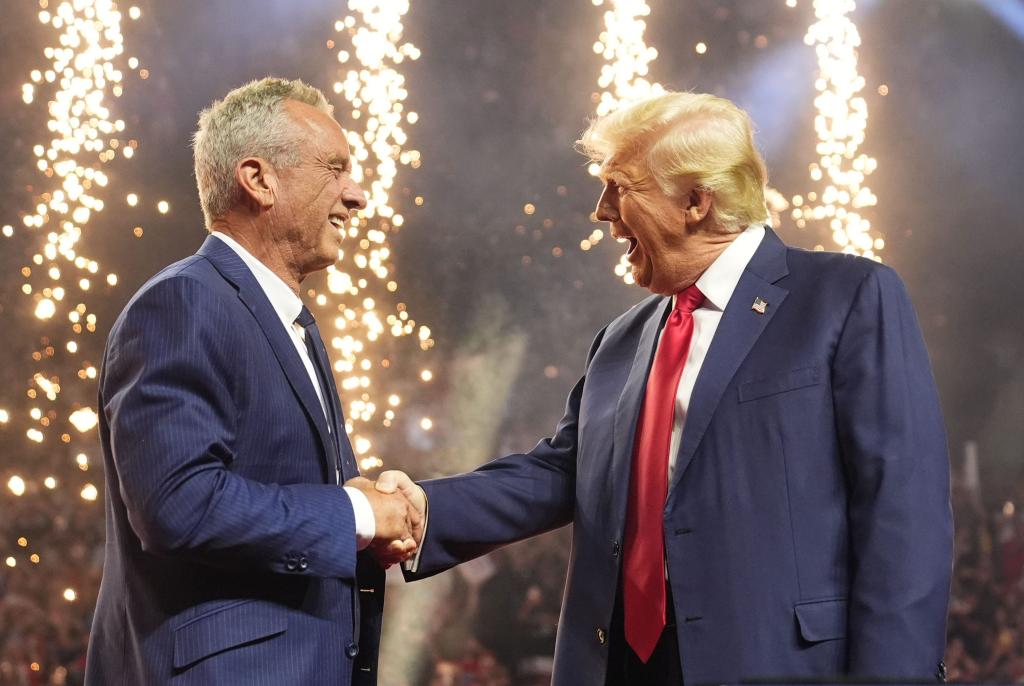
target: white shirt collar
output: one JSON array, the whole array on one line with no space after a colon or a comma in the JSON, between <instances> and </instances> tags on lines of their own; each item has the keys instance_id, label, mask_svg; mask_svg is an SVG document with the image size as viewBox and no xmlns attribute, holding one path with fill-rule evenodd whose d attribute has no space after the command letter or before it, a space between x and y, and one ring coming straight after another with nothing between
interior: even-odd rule
<instances>
[{"instance_id":1,"label":"white shirt collar","mask_svg":"<svg viewBox=\"0 0 1024 686\"><path fill-rule=\"evenodd\" d=\"M747 265L760 245L765 234L764 225L759 223L750 225L734 239L697 280L696 286L707 299L702 307L724 311ZM673 307L675 303L675 296L673 296Z\"/></svg>"},{"instance_id":2,"label":"white shirt collar","mask_svg":"<svg viewBox=\"0 0 1024 686\"><path fill-rule=\"evenodd\" d=\"M302 310L303 304L301 300L281 278L228 235L218 231L210 233L223 242L237 254L251 271L254 277L266 295L272 306L284 325L288 328L292 326Z\"/></svg>"}]
</instances>

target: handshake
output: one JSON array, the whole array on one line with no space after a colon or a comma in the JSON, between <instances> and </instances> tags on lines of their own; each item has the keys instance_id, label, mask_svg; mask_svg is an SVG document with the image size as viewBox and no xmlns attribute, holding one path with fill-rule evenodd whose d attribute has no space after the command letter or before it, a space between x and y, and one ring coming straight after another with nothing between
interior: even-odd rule
<instances>
[{"instance_id":1,"label":"handshake","mask_svg":"<svg viewBox=\"0 0 1024 686\"><path fill-rule=\"evenodd\" d=\"M374 538L368 549L384 568L409 560L415 555L423 537L427 502L425 493L403 471L383 471L375 482L363 477L356 477L346 482L344 486L358 489L365 495L373 511L375 526Z\"/></svg>"}]
</instances>

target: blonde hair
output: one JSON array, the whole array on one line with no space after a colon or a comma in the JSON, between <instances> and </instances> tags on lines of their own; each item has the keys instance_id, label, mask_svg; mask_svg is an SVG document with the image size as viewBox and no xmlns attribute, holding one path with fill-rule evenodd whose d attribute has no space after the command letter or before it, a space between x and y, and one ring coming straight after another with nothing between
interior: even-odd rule
<instances>
[{"instance_id":1,"label":"blonde hair","mask_svg":"<svg viewBox=\"0 0 1024 686\"><path fill-rule=\"evenodd\" d=\"M595 162L603 163L615 156L640 159L665 193L675 197L696 187L711 191L713 199L710 215L713 226L729 230L739 230L752 223L767 221L768 215L765 200L766 166L753 141L753 126L747 113L728 100L708 94L668 92L632 104L591 122L577 143L577 148Z\"/></svg>"},{"instance_id":2,"label":"blonde hair","mask_svg":"<svg viewBox=\"0 0 1024 686\"><path fill-rule=\"evenodd\" d=\"M238 202L240 191L234 177L236 164L247 157L261 157L280 169L297 164L300 158L303 133L282 106L287 99L311 105L331 116L334 110L320 90L301 81L267 77L238 87L200 113L197 129L193 136L193 147L195 174L202 208L208 229L213 220L223 216Z\"/></svg>"}]
</instances>

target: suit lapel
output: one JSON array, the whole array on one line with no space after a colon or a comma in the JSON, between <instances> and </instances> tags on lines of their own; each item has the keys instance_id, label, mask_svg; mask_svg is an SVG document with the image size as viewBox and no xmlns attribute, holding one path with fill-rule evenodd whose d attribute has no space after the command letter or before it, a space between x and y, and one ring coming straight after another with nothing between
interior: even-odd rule
<instances>
[{"instance_id":1,"label":"suit lapel","mask_svg":"<svg viewBox=\"0 0 1024 686\"><path fill-rule=\"evenodd\" d=\"M293 391L315 427L323 449L323 462L328 474L333 475L334 465L330 464L333 451L325 417L309 376L295 346L282 325L281 320L253 275L238 255L227 245L211 235L206 240L198 252L212 263L224 277L238 289L239 297L249 309L269 343Z\"/></svg>"},{"instance_id":2,"label":"suit lapel","mask_svg":"<svg viewBox=\"0 0 1024 686\"><path fill-rule=\"evenodd\" d=\"M691 462L729 383L759 337L781 306L789 291L773 284L788 273L786 262L786 247L768 227L765 236L740 279L727 305L699 373L689 403L689 409L670 487L670 495ZM764 312L760 313L751 308L757 297L768 303Z\"/></svg>"},{"instance_id":3,"label":"suit lapel","mask_svg":"<svg viewBox=\"0 0 1024 686\"><path fill-rule=\"evenodd\" d=\"M615 416L613 439L613 473L615 477L614 481L618 486L615 492L614 512L624 514L612 521L624 521L624 517L630 476L636 429L648 375L656 348L658 336L671 307L671 298L663 298L661 302L654 308L643 326L628 378L618 401Z\"/></svg>"}]
</instances>

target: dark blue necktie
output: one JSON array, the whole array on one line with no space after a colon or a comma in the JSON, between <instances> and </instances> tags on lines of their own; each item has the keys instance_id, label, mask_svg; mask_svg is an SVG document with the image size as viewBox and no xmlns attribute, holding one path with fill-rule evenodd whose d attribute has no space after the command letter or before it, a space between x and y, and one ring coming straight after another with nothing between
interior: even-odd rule
<instances>
[{"instance_id":1,"label":"dark blue necktie","mask_svg":"<svg viewBox=\"0 0 1024 686\"><path fill-rule=\"evenodd\" d=\"M330 368L326 349L322 341L315 319L307 307L303 306L299 315L296 319L296 323L303 327L306 348L316 373L327 414L334 450L334 457L337 471L340 476L341 468L339 429L340 425L340 410L337 406L337 401L330 378L332 373Z\"/></svg>"},{"instance_id":2,"label":"dark blue necktie","mask_svg":"<svg viewBox=\"0 0 1024 686\"><path fill-rule=\"evenodd\" d=\"M296 321L305 331L305 344L319 381L331 428L331 434L335 452L335 461L339 483L342 482L341 441L339 434L344 428L341 419L341 412L333 384L327 352L322 340L314 316L304 305ZM360 640L361 618L361 602L358 591L352 594L353 635L355 640L347 646L347 650L357 653ZM357 570L361 569L365 559L362 555ZM365 573L357 571L357 577ZM349 652L350 657L354 654Z\"/></svg>"}]
</instances>

